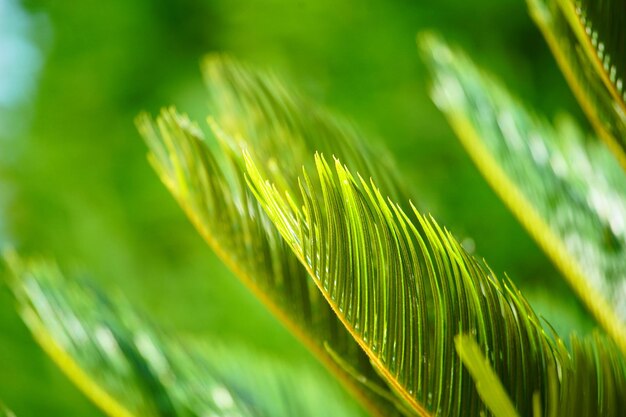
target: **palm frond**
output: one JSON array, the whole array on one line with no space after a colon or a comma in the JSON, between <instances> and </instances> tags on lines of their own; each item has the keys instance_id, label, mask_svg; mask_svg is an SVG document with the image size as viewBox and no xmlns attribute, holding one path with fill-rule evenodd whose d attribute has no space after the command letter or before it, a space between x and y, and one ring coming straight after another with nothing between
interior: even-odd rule
<instances>
[{"instance_id":1,"label":"palm frond","mask_svg":"<svg viewBox=\"0 0 626 417\"><path fill-rule=\"evenodd\" d=\"M591 356L587 364L603 383L601 388L591 390L577 379L580 374L560 340L547 336L528 304L511 283L502 283L487 266L470 256L449 232L439 226L434 219L423 216L414 207L409 214L381 193L372 182L352 174L337 158L331 167L320 154L315 157L316 172L313 176L304 170L298 195L293 195L277 187L248 154L246 159L249 185L273 222L304 265L342 322L368 354L381 374L418 415L478 415L487 410L455 350L454 339L457 334L471 334L485 353L520 415L531 415L534 392L546 398L549 365L570 371L560 373L558 387L567 392L577 392L590 400L572 415L586 415L592 410L602 409L606 415L618 415L625 405L618 394L625 387L626 375L622 356L618 352L595 359ZM611 341L602 340L602 349L617 350ZM606 366L617 366L615 371L603 373ZM613 372L620 376L616 382Z\"/></svg>"},{"instance_id":2,"label":"palm frond","mask_svg":"<svg viewBox=\"0 0 626 417\"><path fill-rule=\"evenodd\" d=\"M151 161L161 178L203 237L227 265L280 320L332 371L337 374L350 390L375 414L388 415L396 413L395 406L368 387L376 386L383 391L389 391L363 352L340 323L299 262L247 188L245 182L240 148L242 144L261 159L271 172L284 172L284 187L297 187L297 167L301 166L316 145L344 156L368 173L384 180L391 193L403 195L397 181L384 173L389 163L385 153L368 146L354 127L318 109L296 94L291 94L272 76L255 72L227 58L215 57L206 61L204 68L217 113L209 121L212 130L206 137L199 127L172 109L163 111L154 123L146 114L139 117L138 125L151 150ZM356 379L333 359L323 344L327 345L360 375Z\"/></svg>"},{"instance_id":3,"label":"palm frond","mask_svg":"<svg viewBox=\"0 0 626 417\"><path fill-rule=\"evenodd\" d=\"M269 168L268 174L276 173L277 179L286 180L286 185L296 190L299 169L302 165L311 164L311 155L316 151L339 157L351 165L354 169L375 179L385 191L395 198L406 200L407 192L397 174L392 158L384 148L370 141L350 122L334 115L310 101L293 88L289 88L272 73L255 70L226 56L210 55L202 63L203 72L211 98L212 112L209 120L214 120L224 134L221 141L240 157L242 146L252 152L259 161Z\"/></svg>"},{"instance_id":4,"label":"palm frond","mask_svg":"<svg viewBox=\"0 0 626 417\"><path fill-rule=\"evenodd\" d=\"M14 258L12 264L13 274L12 287L17 297L20 313L36 339L56 363L78 387L110 416L197 416L252 417L340 415L351 416L364 416L360 408L324 375L305 366L295 366L216 343L185 345L153 328L124 302L114 302L87 281L67 280L56 265L41 261L22 262Z\"/></svg>"},{"instance_id":5,"label":"palm frond","mask_svg":"<svg viewBox=\"0 0 626 417\"><path fill-rule=\"evenodd\" d=\"M542 32L559 65L575 95L601 139L605 141L618 158L624 169L626 169L626 20L626 9L618 1L542 0L527 0L533 18Z\"/></svg>"},{"instance_id":6,"label":"palm frond","mask_svg":"<svg viewBox=\"0 0 626 417\"><path fill-rule=\"evenodd\" d=\"M626 276L626 222L626 175L609 152L593 139L587 138L569 117L562 117L555 128L541 118L530 113L488 75L482 73L461 53L451 49L434 36L424 37L423 47L425 59L432 68L434 76L433 100L446 114L461 141L487 180L553 261L596 318L626 353Z\"/></svg>"}]
</instances>

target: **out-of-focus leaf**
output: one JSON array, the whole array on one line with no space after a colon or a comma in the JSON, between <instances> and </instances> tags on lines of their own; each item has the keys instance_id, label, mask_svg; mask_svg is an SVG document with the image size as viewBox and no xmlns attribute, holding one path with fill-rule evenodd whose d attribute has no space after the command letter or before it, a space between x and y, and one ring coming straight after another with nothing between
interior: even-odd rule
<instances>
[{"instance_id":1,"label":"out-of-focus leaf","mask_svg":"<svg viewBox=\"0 0 626 417\"><path fill-rule=\"evenodd\" d=\"M542 32L572 90L596 131L616 155L625 170L626 168L626 9L621 1L603 0L527 0L533 18Z\"/></svg>"},{"instance_id":2,"label":"out-of-focus leaf","mask_svg":"<svg viewBox=\"0 0 626 417\"><path fill-rule=\"evenodd\" d=\"M5 417L16 417L14 413L0 402L0 416Z\"/></svg>"},{"instance_id":3,"label":"out-of-focus leaf","mask_svg":"<svg viewBox=\"0 0 626 417\"><path fill-rule=\"evenodd\" d=\"M380 179L392 195L404 195L393 174L394 170L385 152L369 145L354 127L318 108L296 93L292 93L272 75L256 72L228 58L213 56L204 62L204 71L216 113L210 119L211 132L206 136L196 124L171 109L163 111L155 122L145 115L139 116L138 125L151 150L150 159L165 185L172 193L200 233L219 256L268 308L375 414L387 415L396 413L395 406L386 399L394 397L372 367L367 357L338 320L298 260L247 188L243 172L242 145L252 152L290 189L297 189L299 169L318 148L343 156L354 163L365 174ZM337 363L325 348L325 344L354 371L349 373Z\"/></svg>"},{"instance_id":4,"label":"out-of-focus leaf","mask_svg":"<svg viewBox=\"0 0 626 417\"><path fill-rule=\"evenodd\" d=\"M352 173L337 158L332 168L321 155L315 156L316 172L303 171L299 194L291 194L270 180L249 154L246 160L250 187L270 218L304 265L342 322L370 357L382 376L418 415L477 416L488 411L455 350L455 335L468 333L475 337L520 415L531 415L535 393L550 399L543 404L546 410L565 399L573 401L572 415L620 415L626 404L620 394L626 387L626 368L623 357L611 340L599 339L597 349L585 352L581 365L570 356L560 339L550 337L541 327L538 319L524 298L511 284L501 282L487 266L469 255L448 231L442 229L435 221L420 214L414 207L409 214L381 193L374 183ZM562 369L557 385L561 392L556 396L548 397L551 367ZM594 388L582 381L587 378L594 383Z\"/></svg>"},{"instance_id":5,"label":"out-of-focus leaf","mask_svg":"<svg viewBox=\"0 0 626 417\"><path fill-rule=\"evenodd\" d=\"M532 397L533 417L555 417L579 415L619 415L619 408L615 408L616 404L615 397L624 388L625 363L622 353L597 333L585 339L572 338L572 354L565 352L562 344L558 343L558 350L569 359L562 368L563 363L557 361L557 368L553 363L549 364L546 379L547 388L542 392L536 391ZM488 360L472 336L459 334L456 339L456 348L465 366L470 372L481 397L495 417L514 417L518 416ZM563 373L569 374L570 382L565 385L561 384ZM594 399L585 398L586 393L593 393ZM597 369L604 369L599 374ZM615 385L622 388L614 389Z\"/></svg>"},{"instance_id":6,"label":"out-of-focus leaf","mask_svg":"<svg viewBox=\"0 0 626 417\"><path fill-rule=\"evenodd\" d=\"M407 190L398 176L398 171L386 149L369 140L351 122L333 114L300 94L297 90L286 85L274 73L255 70L228 57L211 55L203 61L203 72L210 95L212 113L210 117L219 127L222 145L229 148L240 158L242 146L255 155L278 178L285 180L287 186L296 190L301 166L306 165L312 168L311 157L316 151L334 155L349 163L361 174L375 179L386 193L397 199L407 199Z\"/></svg>"},{"instance_id":7,"label":"out-of-focus leaf","mask_svg":"<svg viewBox=\"0 0 626 417\"><path fill-rule=\"evenodd\" d=\"M264 358L214 342L206 344L189 346L154 329L124 302L114 302L87 281L67 280L55 264L40 261L22 262L13 257L11 284L17 298L20 312L35 338L61 369L85 394L108 414L116 417L139 416L194 416L253 417L338 415L343 416L363 416L363 412L339 387L318 371Z\"/></svg>"},{"instance_id":8,"label":"out-of-focus leaf","mask_svg":"<svg viewBox=\"0 0 626 417\"><path fill-rule=\"evenodd\" d=\"M626 8L621 0L556 0L560 6L565 16L570 24L590 62L614 99L616 104L622 111L622 116L626 117L626 53Z\"/></svg>"},{"instance_id":9,"label":"out-of-focus leaf","mask_svg":"<svg viewBox=\"0 0 626 417\"><path fill-rule=\"evenodd\" d=\"M553 261L598 321L626 353L626 175L612 155L593 138L587 138L571 119L562 116L554 127L541 118L532 114L508 94L492 77L483 73L463 54L450 48L431 34L423 38L422 47L426 61L432 67L434 78L433 99L446 114L464 146L487 180Z\"/></svg>"},{"instance_id":10,"label":"out-of-focus leaf","mask_svg":"<svg viewBox=\"0 0 626 417\"><path fill-rule=\"evenodd\" d=\"M491 366L489 360L484 356L480 347L472 337L468 335L457 335L455 338L455 346L459 356L475 382L476 388L483 401L489 410L493 413L494 417L518 417L517 413L498 377Z\"/></svg>"}]
</instances>

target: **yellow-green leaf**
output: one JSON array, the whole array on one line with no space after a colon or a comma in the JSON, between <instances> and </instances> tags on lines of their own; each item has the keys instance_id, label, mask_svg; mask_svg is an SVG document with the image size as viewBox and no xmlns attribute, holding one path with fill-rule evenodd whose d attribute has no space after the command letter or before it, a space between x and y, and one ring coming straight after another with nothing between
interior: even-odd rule
<instances>
[{"instance_id":1,"label":"yellow-green leaf","mask_svg":"<svg viewBox=\"0 0 626 417\"><path fill-rule=\"evenodd\" d=\"M426 61L431 66L434 77L433 99L446 115L465 148L487 180L553 261L598 321L615 340L626 353L626 197L626 175L612 155L596 139L587 137L569 117L561 116L554 126L526 109L489 75L481 71L462 53L450 48L431 34L423 38L422 47Z\"/></svg>"},{"instance_id":2,"label":"yellow-green leaf","mask_svg":"<svg viewBox=\"0 0 626 417\"><path fill-rule=\"evenodd\" d=\"M316 171L303 170L298 194L292 194L276 185L248 153L246 159L250 187L270 218L301 261L336 314L368 355L379 372L415 413L422 416L477 416L488 411L455 350L454 337L461 332L475 337L520 415L531 415L535 393L547 398L549 369L564 369L558 382L559 394L545 403L546 409L578 394L586 402L575 402L576 409L571 415L593 415L599 409L606 415L619 415L626 405L617 393L626 388L626 375L623 357L611 341L600 339L600 356L587 351L583 361L574 361L559 339L546 334L527 302L511 284L501 282L487 266L469 255L449 232L439 226L434 219L422 215L414 208L407 212L382 193L373 183L353 173L337 159L330 165L322 155L315 156ZM581 381L586 377L598 382L594 390Z\"/></svg>"},{"instance_id":3,"label":"yellow-green leaf","mask_svg":"<svg viewBox=\"0 0 626 417\"><path fill-rule=\"evenodd\" d=\"M281 177L285 187L297 187L298 170L317 146L353 161L363 173L382 179L391 193L402 195L397 180L386 172L393 172L390 160L383 151L368 144L351 124L329 114L295 93L291 93L274 76L255 71L227 57L214 56L207 59L203 66L214 112L209 119L209 128L207 132L173 109L164 110L154 122L146 114L139 117L137 126L151 149L150 160L164 183L176 199L199 232L225 263L315 356L342 380L355 396L376 415L391 415L397 413L395 404L369 387L375 386L389 394L389 390L373 368L366 356L343 327L308 276L306 270L299 262L247 188L244 177L240 145L259 156L270 172L286 173ZM359 374L356 379L334 360L323 345L328 344L337 355Z\"/></svg>"},{"instance_id":4,"label":"yellow-green leaf","mask_svg":"<svg viewBox=\"0 0 626 417\"><path fill-rule=\"evenodd\" d=\"M192 343L166 335L154 328L125 302L111 299L87 280L67 279L56 265L42 261L21 261L13 256L11 286L17 298L19 311L37 341L64 373L98 406L111 417L213 416L218 417L280 417L332 415L343 416L365 416L364 412L328 376L307 366L291 364L253 354L241 348L226 345L221 341L211 340L204 343Z\"/></svg>"}]
</instances>

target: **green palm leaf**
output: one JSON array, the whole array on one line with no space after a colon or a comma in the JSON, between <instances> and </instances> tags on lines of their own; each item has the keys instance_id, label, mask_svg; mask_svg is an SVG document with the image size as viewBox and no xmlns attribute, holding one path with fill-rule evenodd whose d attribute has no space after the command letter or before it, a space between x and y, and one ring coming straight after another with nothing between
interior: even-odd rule
<instances>
[{"instance_id":1,"label":"green palm leaf","mask_svg":"<svg viewBox=\"0 0 626 417\"><path fill-rule=\"evenodd\" d=\"M489 76L482 73L462 54L454 51L432 36L426 36L422 44L426 61L432 67L435 79L433 97L437 105L445 112L461 141L487 180L553 261L599 322L626 352L626 244L626 175L609 152L593 139L589 140L569 118L562 117L554 128L544 120L530 113Z\"/></svg>"},{"instance_id":2,"label":"green palm leaf","mask_svg":"<svg viewBox=\"0 0 626 417\"><path fill-rule=\"evenodd\" d=\"M208 56L203 63L203 72L211 98L211 115L208 121L218 133L223 144L241 159L241 147L246 148L251 152L285 183L285 187L296 188L300 166L308 164L312 169L310 156L317 151L335 155L349 162L358 171L375 179L385 191L395 198L405 199L407 195L405 187L396 175L397 170L391 157L385 149L367 140L352 123L334 115L312 103L292 88L288 88L272 73L254 70L226 56Z\"/></svg>"},{"instance_id":3,"label":"green palm leaf","mask_svg":"<svg viewBox=\"0 0 626 417\"><path fill-rule=\"evenodd\" d=\"M337 385L329 382L328 377L305 366L298 367L215 343L186 346L152 328L126 304L112 301L90 283L66 280L56 265L39 261L23 263L13 257L12 265L13 273L12 287L17 297L20 313L36 339L56 363L78 387L109 415L115 417L138 416L195 416L254 417L339 415L360 416L363 412L343 394Z\"/></svg>"},{"instance_id":4,"label":"green palm leaf","mask_svg":"<svg viewBox=\"0 0 626 417\"><path fill-rule=\"evenodd\" d=\"M618 1L596 0L527 0L533 18L541 30L569 84L592 124L600 136L617 156L622 166L626 169L626 9Z\"/></svg>"},{"instance_id":5,"label":"green palm leaf","mask_svg":"<svg viewBox=\"0 0 626 417\"><path fill-rule=\"evenodd\" d=\"M309 278L306 271L288 247L247 188L243 174L240 146L245 146L257 155L272 172L286 172L283 184L289 187L297 186L297 167L302 165L315 146L346 157L362 170L384 181L391 193L402 195L397 181L384 172L392 172L384 152L366 145L357 131L349 124L327 114L296 94L289 93L273 76L255 72L227 58L213 57L205 61L204 68L216 113L209 121L212 130L207 136L185 117L172 110L164 110L154 123L145 115L139 116L138 125L151 150L150 159L161 178L203 237L227 265L306 346L332 371L337 374L350 390L375 414L387 415L396 413L395 408L386 398L391 395L363 352L343 327ZM340 358L348 367L338 364L336 357Z\"/></svg>"},{"instance_id":6,"label":"green palm leaf","mask_svg":"<svg viewBox=\"0 0 626 417\"><path fill-rule=\"evenodd\" d=\"M535 392L546 399L550 366L568 370L559 376L557 387L565 392L584 393L589 401L572 415L588 415L589 410L604 410L606 415L618 415L625 405L619 393L626 387L626 369L620 352L594 359L591 355L586 363L602 382L602 387L592 391L579 379L581 372L559 339L554 340L543 331L537 318L525 300L510 283L502 283L488 267L467 254L451 234L413 208L408 214L379 191L373 183L353 174L338 160L331 166L319 155L315 156L316 171L313 177L304 169L299 194L293 195L277 187L249 154L246 159L250 186L273 222L304 265L342 322L368 354L380 373L418 415L478 415L487 410L455 350L454 339L457 334L468 333L474 336L521 415L531 415ZM617 351L612 342L603 340L601 350ZM616 366L615 370L603 373L606 366Z\"/></svg>"}]
</instances>

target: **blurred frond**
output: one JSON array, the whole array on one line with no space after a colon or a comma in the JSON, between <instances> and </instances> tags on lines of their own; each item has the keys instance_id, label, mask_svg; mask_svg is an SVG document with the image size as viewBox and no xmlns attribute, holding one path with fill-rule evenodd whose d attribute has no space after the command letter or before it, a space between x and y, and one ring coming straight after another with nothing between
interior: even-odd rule
<instances>
[{"instance_id":1,"label":"blurred frond","mask_svg":"<svg viewBox=\"0 0 626 417\"><path fill-rule=\"evenodd\" d=\"M0 402L0 416L5 417L16 417L14 413Z\"/></svg>"},{"instance_id":2,"label":"blurred frond","mask_svg":"<svg viewBox=\"0 0 626 417\"><path fill-rule=\"evenodd\" d=\"M335 115L308 100L295 89L287 86L272 73L255 70L226 56L210 55L203 61L203 72L210 94L213 112L209 119L216 122L222 132L222 144L232 149L241 158L241 148L247 148L268 170L268 174L274 175L292 189L298 189L297 178L303 165L311 165L311 157L315 151L337 156L363 174L374 178L385 192L397 199L406 199L407 191L398 176L398 171L386 149L367 139L351 122Z\"/></svg>"},{"instance_id":3,"label":"blurred frond","mask_svg":"<svg viewBox=\"0 0 626 417\"><path fill-rule=\"evenodd\" d=\"M493 413L494 417L518 417L517 413L498 377L491 366L489 361L483 354L481 349L472 336L466 335L457 335L455 338L455 344L456 350L464 365L474 380L477 392L489 410Z\"/></svg>"},{"instance_id":4,"label":"blurred frond","mask_svg":"<svg viewBox=\"0 0 626 417\"><path fill-rule=\"evenodd\" d=\"M624 169L626 168L626 9L621 1L601 0L527 0L533 18L538 25L576 97L599 135L617 156Z\"/></svg>"},{"instance_id":5,"label":"blurred frond","mask_svg":"<svg viewBox=\"0 0 626 417\"><path fill-rule=\"evenodd\" d=\"M555 127L525 109L488 75L482 73L465 55L451 49L433 36L425 36L422 43L425 59L432 68L434 76L433 100L446 114L465 148L488 181L557 266L599 322L626 353L626 175L611 154L595 140L587 138L569 117L561 117Z\"/></svg>"},{"instance_id":6,"label":"blurred frond","mask_svg":"<svg viewBox=\"0 0 626 417\"><path fill-rule=\"evenodd\" d=\"M560 368L558 387L564 393L579 393L580 398L571 397L574 404L571 415L619 415L626 405L622 392L626 389L626 370L623 358L610 340L598 340L599 347L593 352L585 351L584 366L573 360L561 341L547 335L526 301L511 284L501 282L487 266L470 256L447 230L413 208L407 213L379 190L374 183L352 173L338 159L330 166L320 154L315 157L316 171L312 174L304 168L298 194L292 194L269 181L261 166L248 153L246 157L249 185L273 222L304 265L340 319L370 357L380 373L418 415L477 416L488 411L455 350L454 337L459 334L473 335L521 416L532 414L535 392L547 399L549 367ZM566 396L560 394L544 404L545 410L558 403ZM591 378L598 382L593 390L582 378Z\"/></svg>"},{"instance_id":7,"label":"blurred frond","mask_svg":"<svg viewBox=\"0 0 626 417\"><path fill-rule=\"evenodd\" d=\"M154 329L125 303L113 301L91 284L83 280L67 280L56 265L41 261L23 262L13 256L11 266L13 275L11 285L17 298L19 311L38 342L68 377L95 403L110 416L172 416L277 417L333 415L340 416L362 416L364 412L343 393L338 385L329 382L327 377L307 367L291 365L213 342L202 345L186 346Z\"/></svg>"},{"instance_id":8,"label":"blurred frond","mask_svg":"<svg viewBox=\"0 0 626 417\"><path fill-rule=\"evenodd\" d=\"M255 72L227 58L214 57L207 59L204 66L216 113L209 121L211 132L206 136L199 127L172 109L163 111L154 122L146 114L138 118L138 127L151 149L150 160L164 182L203 237L226 264L281 321L374 413L386 415L395 413L395 406L368 387L375 386L384 391L389 391L369 362L367 357L340 323L299 262L245 185L241 145L260 158L270 172L285 174L282 178L284 187L297 187L297 171L317 147L345 156L366 172L384 180L391 193L402 195L397 181L385 173L390 163L384 152L368 146L354 127L316 108L296 94L291 94L272 76ZM324 347L325 343L358 373L358 379L352 376L335 361Z\"/></svg>"}]
</instances>

